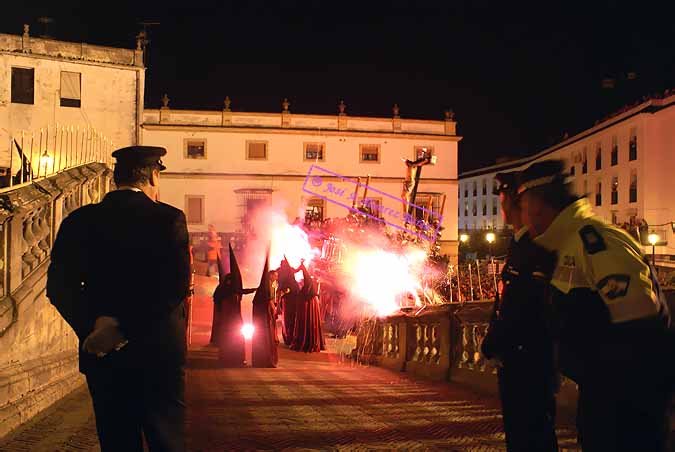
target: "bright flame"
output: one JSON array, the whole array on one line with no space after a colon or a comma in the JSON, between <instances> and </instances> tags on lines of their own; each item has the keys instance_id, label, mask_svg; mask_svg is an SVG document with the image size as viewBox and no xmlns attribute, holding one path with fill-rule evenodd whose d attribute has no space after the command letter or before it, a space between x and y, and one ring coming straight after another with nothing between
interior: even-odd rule
<instances>
[{"instance_id":1,"label":"bright flame","mask_svg":"<svg viewBox=\"0 0 675 452\"><path fill-rule=\"evenodd\" d=\"M381 316L386 316L400 309L400 299L411 295L415 301L416 307L422 304L416 292L422 288L419 283L423 265L426 259L426 253L422 250L417 249L398 254L381 250L365 249L359 249L347 255L343 264L348 277L351 281L351 291L353 296L363 299L367 303Z\"/></svg>"},{"instance_id":2,"label":"bright flame","mask_svg":"<svg viewBox=\"0 0 675 452\"><path fill-rule=\"evenodd\" d=\"M249 323L245 323L241 328L241 333L246 340L250 340L252 338L254 331L254 326Z\"/></svg>"}]
</instances>

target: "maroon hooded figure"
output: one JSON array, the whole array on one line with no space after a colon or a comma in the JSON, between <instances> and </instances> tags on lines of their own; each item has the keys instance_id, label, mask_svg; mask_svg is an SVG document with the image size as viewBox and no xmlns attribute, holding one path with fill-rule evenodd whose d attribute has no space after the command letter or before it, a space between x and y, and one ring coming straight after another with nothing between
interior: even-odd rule
<instances>
[{"instance_id":1,"label":"maroon hooded figure","mask_svg":"<svg viewBox=\"0 0 675 452\"><path fill-rule=\"evenodd\" d=\"M243 323L241 313L241 302L242 294L251 293L257 289L243 289L241 274L231 244L229 248L230 260L230 273L226 273L218 256L218 264L220 275L219 284L214 293L214 324L212 330L212 340L219 348L219 358L224 367L242 367L245 363L244 339L241 332Z\"/></svg>"},{"instance_id":2,"label":"maroon hooded figure","mask_svg":"<svg viewBox=\"0 0 675 452\"><path fill-rule=\"evenodd\" d=\"M296 317L293 341L290 347L293 351L314 352L319 352L325 349L325 341L323 336L317 284L313 279L306 268L303 263L300 268L303 272L304 283L300 294Z\"/></svg>"},{"instance_id":3,"label":"maroon hooded figure","mask_svg":"<svg viewBox=\"0 0 675 452\"><path fill-rule=\"evenodd\" d=\"M280 302L283 315L282 332L284 343L289 347L293 340L293 335L295 324L295 320L298 302L299 302L300 288L295 278L295 273L300 270L292 268L285 255L278 270L278 284L281 297Z\"/></svg>"},{"instance_id":4,"label":"maroon hooded figure","mask_svg":"<svg viewBox=\"0 0 675 452\"><path fill-rule=\"evenodd\" d=\"M264 267L259 286L252 303L252 317L254 329L252 341L252 366L260 368L273 368L277 366L278 360L278 341L276 331L276 313L275 292L276 288L270 278L269 265L269 247L268 249Z\"/></svg>"}]
</instances>

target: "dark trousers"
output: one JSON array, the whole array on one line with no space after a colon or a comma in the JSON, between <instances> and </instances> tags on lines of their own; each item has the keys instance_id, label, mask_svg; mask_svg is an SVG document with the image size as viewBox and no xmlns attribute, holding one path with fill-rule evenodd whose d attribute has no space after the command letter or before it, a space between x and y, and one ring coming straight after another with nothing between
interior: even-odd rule
<instances>
[{"instance_id":1,"label":"dark trousers","mask_svg":"<svg viewBox=\"0 0 675 452\"><path fill-rule=\"evenodd\" d=\"M584 452L621 452L642 451L665 452L669 428L668 421L668 406L670 402L670 393L660 385L639 379L631 383L620 377L626 384L620 385L615 381L611 381L612 376L606 374L607 380L579 384L577 427Z\"/></svg>"},{"instance_id":2,"label":"dark trousers","mask_svg":"<svg viewBox=\"0 0 675 452\"><path fill-rule=\"evenodd\" d=\"M523 367L506 363L504 368L499 369L498 380L506 442L508 452L556 452L558 449L555 431L555 420L556 404L552 384L552 377L547 375L537 378L542 372L531 366Z\"/></svg>"},{"instance_id":3,"label":"dark trousers","mask_svg":"<svg viewBox=\"0 0 675 452\"><path fill-rule=\"evenodd\" d=\"M175 367L160 372L155 370L118 371L93 371L87 373L87 381L93 402L97 429L102 452L143 452L143 435L151 452L186 452L185 433L184 371L182 367Z\"/></svg>"}]
</instances>

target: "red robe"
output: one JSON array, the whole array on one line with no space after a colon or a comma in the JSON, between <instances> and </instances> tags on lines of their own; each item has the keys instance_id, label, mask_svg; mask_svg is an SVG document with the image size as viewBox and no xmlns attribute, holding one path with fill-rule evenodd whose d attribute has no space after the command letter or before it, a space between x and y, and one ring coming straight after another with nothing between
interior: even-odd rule
<instances>
[{"instance_id":1,"label":"red robe","mask_svg":"<svg viewBox=\"0 0 675 452\"><path fill-rule=\"evenodd\" d=\"M297 308L293 339L290 348L295 351L312 352L319 352L325 349L325 340L323 335L321 313L317 287L306 268L302 264L301 268L303 272L304 282L303 287L301 291Z\"/></svg>"},{"instance_id":2,"label":"red robe","mask_svg":"<svg viewBox=\"0 0 675 452\"><path fill-rule=\"evenodd\" d=\"M266 301L261 299L256 301L254 298L252 315L254 330L252 344L252 363L253 367L264 368L276 367L278 363L278 342L276 327L276 306L273 298Z\"/></svg>"}]
</instances>

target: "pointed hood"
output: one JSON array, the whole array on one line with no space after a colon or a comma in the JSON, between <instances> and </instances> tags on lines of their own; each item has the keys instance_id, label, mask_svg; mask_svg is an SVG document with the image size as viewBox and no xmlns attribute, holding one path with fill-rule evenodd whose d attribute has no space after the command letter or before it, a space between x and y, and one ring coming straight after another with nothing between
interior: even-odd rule
<instances>
[{"instance_id":1,"label":"pointed hood","mask_svg":"<svg viewBox=\"0 0 675 452\"><path fill-rule=\"evenodd\" d=\"M295 274L294 270L291 266L285 255L284 258L281 262L278 273L279 273L279 287L281 290L290 289L292 294L296 294L300 292L300 288L295 278Z\"/></svg>"},{"instance_id":2,"label":"pointed hood","mask_svg":"<svg viewBox=\"0 0 675 452\"><path fill-rule=\"evenodd\" d=\"M229 272L225 265L227 261L224 262L221 258L221 254L219 252L217 255L218 277L219 275L219 284L222 284L225 277Z\"/></svg>"},{"instance_id":3,"label":"pointed hood","mask_svg":"<svg viewBox=\"0 0 675 452\"><path fill-rule=\"evenodd\" d=\"M230 272L232 275L232 287L235 292L240 293L243 291L243 285L241 272L238 265L234 252L232 248L231 243L228 243L229 251L230 268Z\"/></svg>"},{"instance_id":4,"label":"pointed hood","mask_svg":"<svg viewBox=\"0 0 675 452\"><path fill-rule=\"evenodd\" d=\"M304 280L302 289L301 293L304 298L312 298L318 295L316 284L309 272L306 268L304 264L302 264L301 267L303 274L303 280Z\"/></svg>"},{"instance_id":5,"label":"pointed hood","mask_svg":"<svg viewBox=\"0 0 675 452\"><path fill-rule=\"evenodd\" d=\"M255 294L253 301L253 305L267 304L272 297L270 284L269 273L269 258L270 248L269 245L267 249L265 263L261 277L259 286Z\"/></svg>"}]
</instances>

